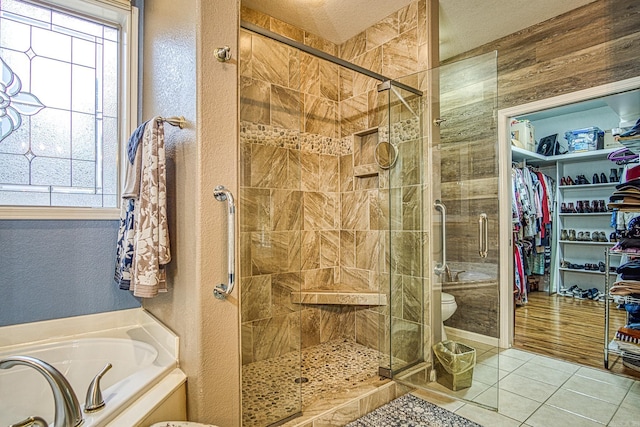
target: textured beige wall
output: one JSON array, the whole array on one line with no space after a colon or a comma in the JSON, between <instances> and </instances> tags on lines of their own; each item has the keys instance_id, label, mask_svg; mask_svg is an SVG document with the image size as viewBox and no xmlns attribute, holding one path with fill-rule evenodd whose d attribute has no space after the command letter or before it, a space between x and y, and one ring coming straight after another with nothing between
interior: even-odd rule
<instances>
[{"instance_id":1,"label":"textured beige wall","mask_svg":"<svg viewBox=\"0 0 640 427\"><path fill-rule=\"evenodd\" d=\"M236 0L199 1L195 0L156 0L146 3L144 52L143 119L156 115L184 115L188 122L187 129L166 128L171 249L173 258L168 270L169 293L142 302L144 307L180 335L180 365L188 376L187 392L189 420L212 423L221 427L240 426L239 343L238 302L235 295L227 301L219 301L212 296L213 286L226 281L227 259L226 229L227 221L225 205L214 200L212 192L216 185L223 184L237 194L237 61L222 64L213 57L213 49L227 44L237 56L238 4Z\"/></svg>"}]
</instances>

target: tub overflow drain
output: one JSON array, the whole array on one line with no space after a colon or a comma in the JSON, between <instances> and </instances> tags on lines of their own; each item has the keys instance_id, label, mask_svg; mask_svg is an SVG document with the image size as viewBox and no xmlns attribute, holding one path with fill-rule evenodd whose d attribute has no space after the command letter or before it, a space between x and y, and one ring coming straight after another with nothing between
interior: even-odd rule
<instances>
[{"instance_id":1,"label":"tub overflow drain","mask_svg":"<svg viewBox=\"0 0 640 427\"><path fill-rule=\"evenodd\" d=\"M303 383L307 383L309 380L308 378L304 377L299 377L294 380L295 383L299 384Z\"/></svg>"}]
</instances>

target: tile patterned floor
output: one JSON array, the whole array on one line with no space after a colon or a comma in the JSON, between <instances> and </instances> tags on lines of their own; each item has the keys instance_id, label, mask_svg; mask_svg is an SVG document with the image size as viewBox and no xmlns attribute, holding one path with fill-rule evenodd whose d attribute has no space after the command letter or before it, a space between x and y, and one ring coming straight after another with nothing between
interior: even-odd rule
<instances>
[{"instance_id":1,"label":"tile patterned floor","mask_svg":"<svg viewBox=\"0 0 640 427\"><path fill-rule=\"evenodd\" d=\"M620 375L514 349L498 351L475 343L467 343L477 348L477 363L474 373L474 380L471 388L453 393L438 384L430 385L428 390L415 391L415 395L485 426L498 427L521 426L526 427L605 426L619 427L640 425L640 382ZM441 393L467 399L488 406L498 406L497 412L445 396Z\"/></svg>"}]
</instances>

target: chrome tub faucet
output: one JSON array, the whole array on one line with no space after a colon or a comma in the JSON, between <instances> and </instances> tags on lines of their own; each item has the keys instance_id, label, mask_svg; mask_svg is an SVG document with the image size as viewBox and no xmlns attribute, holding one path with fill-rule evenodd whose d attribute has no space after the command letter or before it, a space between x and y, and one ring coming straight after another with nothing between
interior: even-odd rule
<instances>
[{"instance_id":1,"label":"chrome tub faucet","mask_svg":"<svg viewBox=\"0 0 640 427\"><path fill-rule=\"evenodd\" d=\"M34 369L44 376L51 388L54 396L55 412L55 418L53 427L75 427L80 426L83 422L82 412L77 398L71 386L64 376L55 368L51 365L39 359L28 356L13 356L0 360L0 369L8 369L18 365L30 367ZM42 419L38 417L31 417L17 425L40 425ZM23 424L26 420L27 424Z\"/></svg>"}]
</instances>

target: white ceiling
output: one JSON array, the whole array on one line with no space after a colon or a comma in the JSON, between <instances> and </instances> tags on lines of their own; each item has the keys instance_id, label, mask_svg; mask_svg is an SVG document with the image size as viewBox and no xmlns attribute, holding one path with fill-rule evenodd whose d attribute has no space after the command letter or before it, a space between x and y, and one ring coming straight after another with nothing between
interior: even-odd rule
<instances>
[{"instance_id":1,"label":"white ceiling","mask_svg":"<svg viewBox=\"0 0 640 427\"><path fill-rule=\"evenodd\" d=\"M444 59L466 51L589 3L595 0L440 0L440 58ZM262 12L338 44L342 43L383 18L409 4L413 0L242 0L243 5Z\"/></svg>"}]
</instances>

